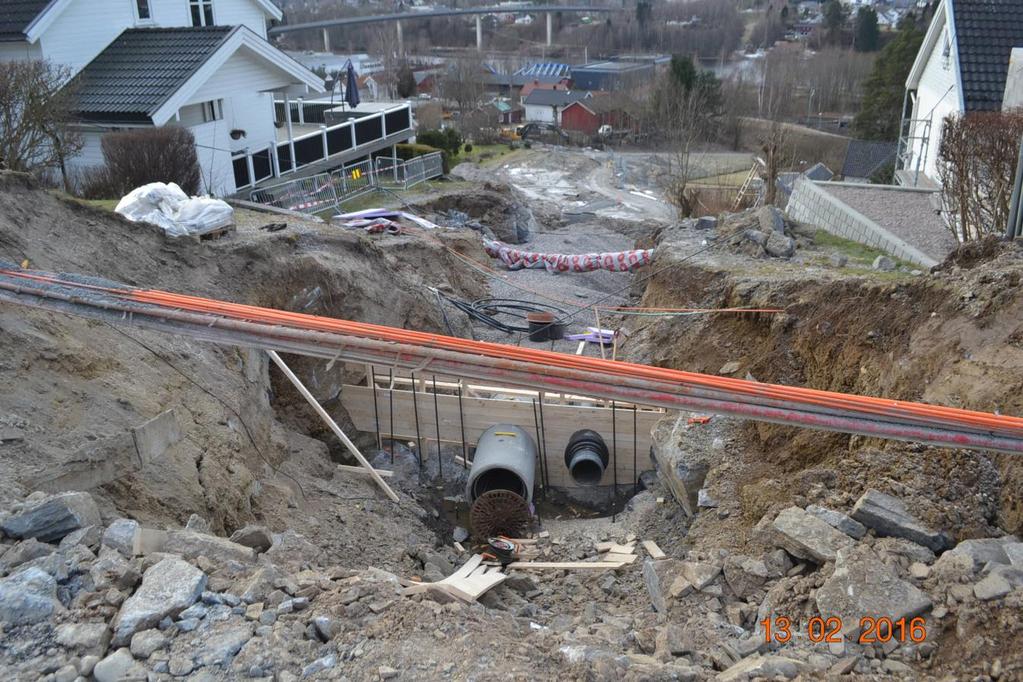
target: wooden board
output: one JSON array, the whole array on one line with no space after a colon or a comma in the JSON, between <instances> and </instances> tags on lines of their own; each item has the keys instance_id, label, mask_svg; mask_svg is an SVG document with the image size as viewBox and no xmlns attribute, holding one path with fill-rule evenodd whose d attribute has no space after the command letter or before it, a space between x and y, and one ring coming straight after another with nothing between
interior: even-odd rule
<instances>
[{"instance_id":1,"label":"wooden board","mask_svg":"<svg viewBox=\"0 0 1023 682\"><path fill-rule=\"evenodd\" d=\"M666 557L666 555L653 540L645 540L641 542L648 554L653 559L662 559Z\"/></svg>"},{"instance_id":2,"label":"wooden board","mask_svg":"<svg viewBox=\"0 0 1023 682\"><path fill-rule=\"evenodd\" d=\"M619 568L626 565L620 562L602 561L597 561L593 562L513 562L505 567L509 569L536 570L607 570Z\"/></svg>"},{"instance_id":3,"label":"wooden board","mask_svg":"<svg viewBox=\"0 0 1023 682\"><path fill-rule=\"evenodd\" d=\"M370 433L377 432L377 415L382 436L414 441L417 435L412 391L377 389L375 412L373 390L365 386L344 385L341 394L342 404L358 430ZM613 451L611 408L545 404L543 409L546 441L547 463L551 487L576 487L564 463L564 450L572 434L581 429L592 429L599 432ZM616 467L618 485L631 486L635 480L634 457L640 472L653 467L650 459L651 429L665 413L645 410L636 412L635 452L633 448L633 411L620 408L616 410L617 459L615 468L608 466L599 484L603 486L613 485ZM465 438L473 446L485 430L498 423L517 424L535 438L536 430L532 403L528 401L476 398L464 396L462 400ZM457 396L437 394L438 411L434 410L433 393L418 393L419 431L424 443L437 441L436 423L439 417L441 443L461 443L461 428ZM393 395L394 423L390 424L391 395Z\"/></svg>"},{"instance_id":4,"label":"wooden board","mask_svg":"<svg viewBox=\"0 0 1023 682\"><path fill-rule=\"evenodd\" d=\"M371 476L371 471L361 466L344 465L338 464L337 468L341 473L350 474L364 475ZM383 478L393 477L393 471L380 469L375 469L376 473Z\"/></svg>"},{"instance_id":5,"label":"wooden board","mask_svg":"<svg viewBox=\"0 0 1023 682\"><path fill-rule=\"evenodd\" d=\"M616 562L624 564L632 564L638 557L638 555L634 554L609 553L611 552L601 555L601 561L612 562Z\"/></svg>"},{"instance_id":6,"label":"wooden board","mask_svg":"<svg viewBox=\"0 0 1023 682\"><path fill-rule=\"evenodd\" d=\"M428 592L435 594L449 595L470 603L475 601L487 591L507 580L507 575L486 565L482 565L482 555L476 554L451 575L440 581L432 583L417 583L407 586L402 593L407 596Z\"/></svg>"}]
</instances>

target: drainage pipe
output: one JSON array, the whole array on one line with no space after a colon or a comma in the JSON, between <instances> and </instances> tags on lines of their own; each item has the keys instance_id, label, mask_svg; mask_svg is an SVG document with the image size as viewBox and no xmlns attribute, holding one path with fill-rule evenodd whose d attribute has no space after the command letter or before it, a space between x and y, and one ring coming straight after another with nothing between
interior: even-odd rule
<instances>
[{"instance_id":1,"label":"drainage pipe","mask_svg":"<svg viewBox=\"0 0 1023 682\"><path fill-rule=\"evenodd\" d=\"M598 485L609 462L609 454L607 446L599 433L588 429L584 429L575 432L570 438L564 454L565 463L573 479L577 484L588 487Z\"/></svg>"},{"instance_id":2,"label":"drainage pipe","mask_svg":"<svg viewBox=\"0 0 1023 682\"><path fill-rule=\"evenodd\" d=\"M516 494L528 503L532 502L537 454L537 447L530 435L518 425L497 424L486 430L478 440L466 487L466 498L472 505L482 494L496 490L505 490Z\"/></svg>"}]
</instances>

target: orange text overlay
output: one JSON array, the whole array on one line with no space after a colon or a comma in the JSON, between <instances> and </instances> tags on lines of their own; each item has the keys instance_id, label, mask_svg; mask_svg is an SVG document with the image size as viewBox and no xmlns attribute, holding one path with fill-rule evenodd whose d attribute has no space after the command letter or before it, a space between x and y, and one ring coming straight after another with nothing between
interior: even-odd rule
<instances>
[{"instance_id":1,"label":"orange text overlay","mask_svg":"<svg viewBox=\"0 0 1023 682\"><path fill-rule=\"evenodd\" d=\"M920 643L926 640L926 625L923 617L893 619L889 617L862 617L859 621L859 633L858 642L862 644L883 643L891 641ZM819 616L808 619L802 632L811 642L838 643L843 641L843 622L841 618ZM764 630L765 641L783 644L791 640L797 628L788 617L780 616L759 621Z\"/></svg>"}]
</instances>

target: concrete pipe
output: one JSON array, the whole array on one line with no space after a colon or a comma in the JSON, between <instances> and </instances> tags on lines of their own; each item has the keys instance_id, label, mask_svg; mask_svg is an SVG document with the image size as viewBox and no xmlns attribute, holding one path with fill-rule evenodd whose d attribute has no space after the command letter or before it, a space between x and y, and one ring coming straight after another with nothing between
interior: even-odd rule
<instances>
[{"instance_id":1,"label":"concrete pipe","mask_svg":"<svg viewBox=\"0 0 1023 682\"><path fill-rule=\"evenodd\" d=\"M485 431L478 441L466 488L466 496L471 505L484 493L499 490L509 491L516 494L528 503L532 502L537 450L535 442L525 430L517 426L499 423Z\"/></svg>"},{"instance_id":2,"label":"concrete pipe","mask_svg":"<svg viewBox=\"0 0 1023 682\"><path fill-rule=\"evenodd\" d=\"M565 463L574 481L581 486L594 486L598 485L609 462L609 451L602 437L597 432L587 429L576 431L570 438L564 454Z\"/></svg>"}]
</instances>

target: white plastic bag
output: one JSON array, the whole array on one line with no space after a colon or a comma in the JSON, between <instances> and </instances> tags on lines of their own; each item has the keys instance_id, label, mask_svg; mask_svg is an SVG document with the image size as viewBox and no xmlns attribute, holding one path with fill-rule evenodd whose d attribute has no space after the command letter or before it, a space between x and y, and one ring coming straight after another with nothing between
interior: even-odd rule
<instances>
[{"instance_id":1,"label":"white plastic bag","mask_svg":"<svg viewBox=\"0 0 1023 682\"><path fill-rule=\"evenodd\" d=\"M233 208L225 202L207 197L188 197L175 182L167 184L158 182L145 185L134 190L122 198L116 207L115 212L134 222L147 222L162 228L168 236L179 236L198 234L229 225L233 222Z\"/></svg>"}]
</instances>

